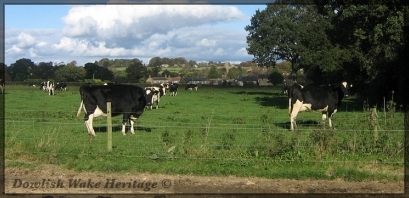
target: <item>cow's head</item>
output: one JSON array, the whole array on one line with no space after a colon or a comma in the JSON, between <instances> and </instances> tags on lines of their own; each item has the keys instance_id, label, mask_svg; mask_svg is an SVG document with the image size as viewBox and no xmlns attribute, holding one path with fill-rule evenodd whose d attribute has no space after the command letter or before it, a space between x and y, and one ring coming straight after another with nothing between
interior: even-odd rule
<instances>
[{"instance_id":1,"label":"cow's head","mask_svg":"<svg viewBox=\"0 0 409 198\"><path fill-rule=\"evenodd\" d=\"M165 96L166 94L166 88L163 83L161 84L160 84L159 88L160 96Z\"/></svg>"},{"instance_id":2,"label":"cow's head","mask_svg":"<svg viewBox=\"0 0 409 198\"><path fill-rule=\"evenodd\" d=\"M146 106L152 106L152 102L153 90L150 88L145 88L145 92Z\"/></svg>"},{"instance_id":3,"label":"cow's head","mask_svg":"<svg viewBox=\"0 0 409 198\"><path fill-rule=\"evenodd\" d=\"M349 97L349 88L353 86L349 84L345 81L340 84L342 84L341 88L343 92L344 97Z\"/></svg>"}]
</instances>

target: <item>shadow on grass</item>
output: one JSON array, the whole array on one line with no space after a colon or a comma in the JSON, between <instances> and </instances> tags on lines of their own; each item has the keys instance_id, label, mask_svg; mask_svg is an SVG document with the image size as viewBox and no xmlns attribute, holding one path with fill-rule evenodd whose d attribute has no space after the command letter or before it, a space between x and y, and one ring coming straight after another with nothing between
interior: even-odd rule
<instances>
[{"instance_id":1,"label":"shadow on grass","mask_svg":"<svg viewBox=\"0 0 409 198\"><path fill-rule=\"evenodd\" d=\"M317 127L322 125L323 124L313 120L297 120L297 126L298 128L303 127L303 128L312 127ZM290 130L290 122L287 122L283 123L275 123L276 126L281 128Z\"/></svg>"},{"instance_id":2,"label":"shadow on grass","mask_svg":"<svg viewBox=\"0 0 409 198\"><path fill-rule=\"evenodd\" d=\"M94 126L95 133L96 132L101 133L106 133L107 131L107 126ZM151 132L153 128L149 127L144 127L136 126L135 128L135 132L140 131ZM120 125L115 125L117 126L112 126L112 132L121 132L122 128L122 126ZM126 130L127 133L130 132L130 126L128 126L127 125Z\"/></svg>"}]
</instances>

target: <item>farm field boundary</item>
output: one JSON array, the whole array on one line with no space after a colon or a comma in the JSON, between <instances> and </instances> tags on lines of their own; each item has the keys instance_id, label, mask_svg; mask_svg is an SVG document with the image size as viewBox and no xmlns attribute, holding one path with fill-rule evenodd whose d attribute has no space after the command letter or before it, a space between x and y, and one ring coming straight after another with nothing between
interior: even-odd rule
<instances>
[{"instance_id":1,"label":"farm field boundary","mask_svg":"<svg viewBox=\"0 0 409 198\"><path fill-rule=\"evenodd\" d=\"M203 87L196 91L179 90L178 97L162 97L159 109L147 110L137 122L137 131L135 135L122 136L120 132L120 116L113 119L113 151L108 153L106 143L106 119L101 117L95 120L95 129L98 137L90 138L87 134L82 117L75 117L80 101L77 87L73 87L65 92L57 92L55 96L48 96L45 92L25 86L9 86L5 98L5 150L6 168L27 168L34 164L53 164L66 169L82 172L126 173L130 171L151 173L208 176L221 176L256 177L270 179L281 179L318 180L322 179L352 181L383 181L396 182L403 181L403 114L396 112L378 113L379 121L374 124L370 119L369 112L354 110L353 106L360 106L352 101L345 101L344 105L334 117L333 122L337 129L333 130L322 124L318 113L301 113L298 120L300 130L293 132L288 131L287 100L277 89L269 87L257 88L215 88Z\"/></svg>"}]
</instances>

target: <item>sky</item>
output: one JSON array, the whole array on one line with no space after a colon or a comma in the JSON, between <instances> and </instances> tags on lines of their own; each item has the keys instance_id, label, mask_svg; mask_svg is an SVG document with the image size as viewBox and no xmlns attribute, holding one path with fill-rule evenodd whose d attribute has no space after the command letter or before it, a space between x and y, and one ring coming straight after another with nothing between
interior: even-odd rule
<instances>
[{"instance_id":1,"label":"sky","mask_svg":"<svg viewBox=\"0 0 409 198\"><path fill-rule=\"evenodd\" d=\"M93 63L103 58L114 59L130 59L137 58L147 64L152 57L165 57L170 58L183 57L187 60L193 60L199 62L218 61L236 63L253 60L253 56L248 54L246 50L247 45L246 40L248 33L244 29L246 25L250 25L250 19L257 11L266 9L266 4L251 5L215 4L191 4L167 5L161 4L137 5L133 4L99 5L94 4L84 5L50 5L36 4L32 5L16 4L4 4L5 43L4 54L5 64L9 66L22 58L26 58L35 63L41 62L66 63L76 61L78 66L82 66L89 62Z\"/></svg>"}]
</instances>

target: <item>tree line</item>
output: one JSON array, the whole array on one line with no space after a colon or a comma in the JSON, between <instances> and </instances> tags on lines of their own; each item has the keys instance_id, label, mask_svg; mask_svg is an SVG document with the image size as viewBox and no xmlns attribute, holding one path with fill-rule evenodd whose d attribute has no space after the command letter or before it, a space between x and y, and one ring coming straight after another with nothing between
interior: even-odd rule
<instances>
[{"instance_id":1,"label":"tree line","mask_svg":"<svg viewBox=\"0 0 409 198\"><path fill-rule=\"evenodd\" d=\"M298 70L303 69L306 76L306 84L323 84L347 81L353 84L356 91L373 105L382 103L383 97L390 99L393 95L398 102L405 105L409 98L405 87L408 83L408 70L406 66L407 61L409 10L408 4L403 0L373 0L365 3L355 0L349 1L327 0L280 0L267 5L265 10L258 10L252 17L249 25L244 28L247 32L248 53L254 55L254 61L263 66L274 66L278 60L289 60L292 72L295 76Z\"/></svg>"},{"instance_id":2,"label":"tree line","mask_svg":"<svg viewBox=\"0 0 409 198\"><path fill-rule=\"evenodd\" d=\"M234 79L240 77L250 75L257 75L261 73L265 73L262 68L259 68L254 62L250 61L240 63L238 67L232 67L229 63L215 62L211 61L198 63L195 61L188 61L182 57L173 59L167 58L153 57L147 65L137 58L131 59L117 59L111 60L104 58L93 63L87 63L83 66L78 66L75 60L67 64L61 63L45 62L33 63L30 59L24 58L20 59L8 66L1 64L1 68L3 77L6 81L25 81L33 83L37 83L44 80L52 80L66 82L101 82L105 81L128 82L144 82L149 76L154 77L162 76L177 77L190 77ZM283 63L276 68L270 68L269 73L283 73L288 72L288 63ZM162 66L165 64L173 67L180 67L176 70L172 70ZM277 74L275 74L274 83L278 83L282 82L282 78L277 78ZM245 67L252 67L251 71L242 68Z\"/></svg>"}]
</instances>

